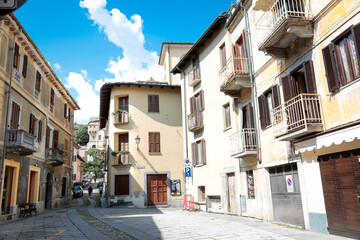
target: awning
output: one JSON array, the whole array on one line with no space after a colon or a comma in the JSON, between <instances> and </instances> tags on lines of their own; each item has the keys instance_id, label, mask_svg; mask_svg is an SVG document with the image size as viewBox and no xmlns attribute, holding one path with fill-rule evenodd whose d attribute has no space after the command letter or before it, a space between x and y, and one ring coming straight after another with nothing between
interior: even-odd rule
<instances>
[{"instance_id":1,"label":"awning","mask_svg":"<svg viewBox=\"0 0 360 240\"><path fill-rule=\"evenodd\" d=\"M294 144L295 146L295 152L297 155L300 151L300 153L304 153L306 151L311 151L315 149L320 149L323 147L329 147L334 144L339 145L343 143L344 142L351 142L355 140L355 139L359 139L360 141L360 125L356 125L354 126L343 129L331 132L328 133L311 139L300 142Z\"/></svg>"}]
</instances>

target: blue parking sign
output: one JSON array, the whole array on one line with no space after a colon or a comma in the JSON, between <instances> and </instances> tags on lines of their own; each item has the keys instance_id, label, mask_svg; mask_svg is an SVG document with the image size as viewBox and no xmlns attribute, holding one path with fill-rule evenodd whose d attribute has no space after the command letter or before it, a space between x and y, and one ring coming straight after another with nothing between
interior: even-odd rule
<instances>
[{"instance_id":1,"label":"blue parking sign","mask_svg":"<svg viewBox=\"0 0 360 240\"><path fill-rule=\"evenodd\" d=\"M185 177L191 177L191 168L189 167L185 167Z\"/></svg>"}]
</instances>

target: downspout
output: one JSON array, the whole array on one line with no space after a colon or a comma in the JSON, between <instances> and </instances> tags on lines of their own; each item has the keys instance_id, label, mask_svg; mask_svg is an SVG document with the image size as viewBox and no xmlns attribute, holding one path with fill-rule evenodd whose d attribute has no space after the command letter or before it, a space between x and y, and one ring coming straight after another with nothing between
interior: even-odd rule
<instances>
[{"instance_id":1,"label":"downspout","mask_svg":"<svg viewBox=\"0 0 360 240\"><path fill-rule=\"evenodd\" d=\"M12 56L11 66L10 73L10 78L8 95L7 104L6 114L5 125L4 143L3 148L2 159L0 169L0 186L2 185L3 175L3 171L6 154L6 146L8 135L8 121L10 106L11 94L12 84L13 74L14 62L15 48L16 40L16 36L22 32L22 29L20 29L16 32L14 32L13 45L11 49L13 51Z\"/></svg>"},{"instance_id":2,"label":"downspout","mask_svg":"<svg viewBox=\"0 0 360 240\"><path fill-rule=\"evenodd\" d=\"M255 94L253 74L252 63L252 59L250 49L250 43L249 30L247 14L246 9L243 5L244 0L240 0L238 6L243 9L243 13L245 22L245 35L247 47L247 52L249 59L248 63L249 65L249 71L251 87L251 95L253 110L254 125L256 132L256 146L257 158L257 162L261 164L261 159L259 153L259 133L256 115L255 100Z\"/></svg>"},{"instance_id":3,"label":"downspout","mask_svg":"<svg viewBox=\"0 0 360 240\"><path fill-rule=\"evenodd\" d=\"M176 66L176 69L178 69L183 77L183 81L182 82L184 86L182 92L183 98L182 109L184 118L183 119L183 131L185 146L185 159L189 159L188 152L188 137L187 128L188 130L187 124L187 120L186 115L187 111L186 104L186 98L185 75L184 71L180 70L178 66ZM185 171L183 175L184 187L184 195L186 195L186 182Z\"/></svg>"}]
</instances>

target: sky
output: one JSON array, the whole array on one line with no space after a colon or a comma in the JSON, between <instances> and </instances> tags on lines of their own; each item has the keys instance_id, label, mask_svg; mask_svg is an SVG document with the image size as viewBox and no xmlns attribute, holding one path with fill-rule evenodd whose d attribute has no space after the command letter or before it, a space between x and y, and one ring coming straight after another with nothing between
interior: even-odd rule
<instances>
[{"instance_id":1,"label":"sky","mask_svg":"<svg viewBox=\"0 0 360 240\"><path fill-rule=\"evenodd\" d=\"M177 42L195 42L222 11L227 11L234 0L210 0L206 1L198 0L167 1L163 0L151 1L95 0L28 0L23 6L14 13L24 28L78 104L81 110L75 112L75 123L88 123L90 116L99 116L99 90L105 82L133 81L154 79L163 80L163 68L158 65L158 61L162 42L166 41Z\"/></svg>"}]
</instances>

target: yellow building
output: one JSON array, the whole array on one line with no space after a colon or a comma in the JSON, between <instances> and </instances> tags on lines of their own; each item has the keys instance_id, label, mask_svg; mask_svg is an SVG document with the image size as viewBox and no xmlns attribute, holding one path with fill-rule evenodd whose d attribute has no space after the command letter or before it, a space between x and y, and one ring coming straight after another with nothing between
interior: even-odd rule
<instances>
[{"instance_id":1,"label":"yellow building","mask_svg":"<svg viewBox=\"0 0 360 240\"><path fill-rule=\"evenodd\" d=\"M2 179L1 183L0 202L1 213L0 220L10 219L19 213L18 206L28 203L34 204L40 212L46 207L50 208L67 204L70 200L71 193L72 129L74 109L78 111L79 107L52 70L48 63L14 15L11 14L1 19L0 42L0 115L1 122L0 136ZM11 94L9 90L11 78Z\"/></svg>"}]
</instances>

